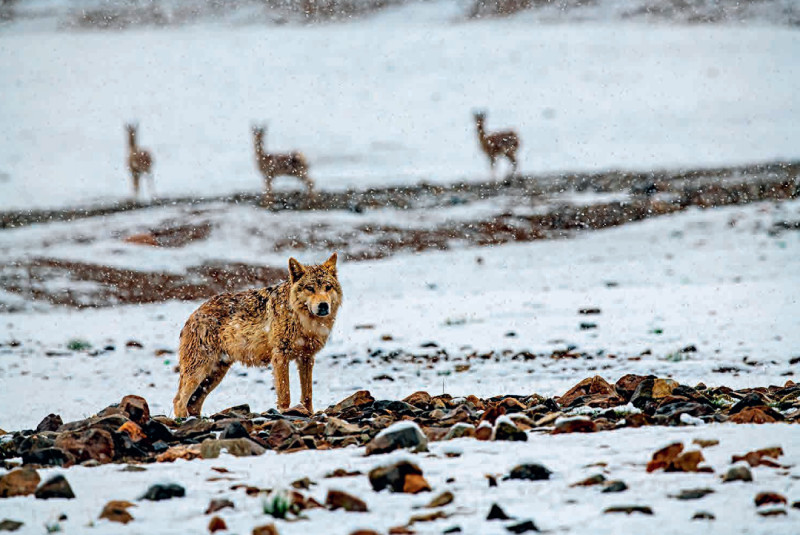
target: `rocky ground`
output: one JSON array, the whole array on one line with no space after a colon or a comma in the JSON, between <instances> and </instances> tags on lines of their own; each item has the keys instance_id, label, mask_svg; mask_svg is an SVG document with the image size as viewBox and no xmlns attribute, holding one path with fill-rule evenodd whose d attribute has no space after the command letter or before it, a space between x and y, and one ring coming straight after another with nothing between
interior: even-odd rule
<instances>
[{"instance_id":1,"label":"rocky ground","mask_svg":"<svg viewBox=\"0 0 800 535\"><path fill-rule=\"evenodd\" d=\"M0 442L5 471L0 480L0 504L26 504L23 516L10 509L0 526L10 531L64 530L71 533L90 527L104 533L138 526L158 527L159 502L201 494L177 474L144 488L134 500L130 491L114 494L113 484L101 493L82 492L89 471L114 462L123 473L147 473L151 465L196 463L205 475L205 485L216 489L204 510L184 511L197 529L202 525L210 532L231 530L256 534L290 533L352 515L356 525L378 529L330 529L330 533L527 533L554 528L519 507L519 499L506 502L503 490L526 494L520 487L557 485L614 498L602 504L586 503L600 523L615 524L598 517L659 517L659 508L642 500L649 492L647 478L659 479L659 474L695 474L688 485L673 477L660 489L679 506L684 522L728 525L729 517L738 515L726 508L749 493L751 502L736 506L748 510L749 523L771 533L788 533L800 507L794 451L787 460L783 446L795 448L800 410L800 387L789 381L785 385L735 390L725 387L690 386L654 376L625 375L612 385L599 376L585 379L560 396L455 397L417 392L402 400L377 400L367 391L359 391L314 416L301 411L252 413L248 405L235 406L205 418L182 421L151 414L146 399L131 395L83 420L64 423L59 415L47 414L35 429L4 433ZM619 478L617 462L592 462L579 456L560 458L558 468L529 460L506 468L501 456L497 464L475 463L473 444L519 443L512 456L553 457L541 451L549 435L572 435L572 443L585 443L584 434L596 434L613 443L615 434L652 426L703 432L679 433L675 442L643 441L653 449L651 456L636 461L637 482ZM228 459L265 456L269 451L290 455L336 449L370 459L367 471L364 462L333 467L325 474L327 493L319 492L318 470L286 469L272 479L282 485L264 488L241 472L239 463L228 469ZM713 452L722 448L716 434L729 434L725 423L766 430L770 445L745 452L744 442L730 441L724 449L743 448L724 463ZM107 502L95 512L63 513L46 521L34 514L36 526L26 525L40 500L73 500L86 503L122 496ZM444 482L439 468L431 478L423 467L431 457L452 465ZM413 501L390 505L394 493L422 496ZM722 508L707 495L737 495ZM462 487L464 480L482 481L483 490ZM582 529L562 517L560 530ZM394 512L377 519L373 515L389 505ZM79 469L81 486L76 489L69 482ZM280 459L267 455L264 466L276 466ZM387 455L398 450L407 451L403 458ZM173 524L165 523L161 532L172 532ZM770 482L771 490L763 490L762 477ZM349 517L341 526L355 525ZM408 521L393 524L399 516ZM474 504L476 494L485 498Z\"/></svg>"}]
</instances>

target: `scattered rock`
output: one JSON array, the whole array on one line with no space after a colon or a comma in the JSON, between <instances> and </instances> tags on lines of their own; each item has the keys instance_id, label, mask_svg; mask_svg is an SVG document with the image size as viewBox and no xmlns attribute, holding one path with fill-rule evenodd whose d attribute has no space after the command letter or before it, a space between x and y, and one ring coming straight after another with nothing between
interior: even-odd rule
<instances>
[{"instance_id":1,"label":"scattered rock","mask_svg":"<svg viewBox=\"0 0 800 535\"><path fill-rule=\"evenodd\" d=\"M425 507L428 508L433 508L442 507L448 505L454 501L454 496L452 492L448 491L445 491L433 498Z\"/></svg>"},{"instance_id":2,"label":"scattered rock","mask_svg":"<svg viewBox=\"0 0 800 535\"><path fill-rule=\"evenodd\" d=\"M132 421L128 421L119 428L116 432L122 433L126 433L130 438L134 442L138 442L143 440L147 438L147 436L137 424Z\"/></svg>"},{"instance_id":3,"label":"scattered rock","mask_svg":"<svg viewBox=\"0 0 800 535\"><path fill-rule=\"evenodd\" d=\"M361 427L347 422L338 418L330 417L326 423L324 432L326 436L331 437L352 435L361 433Z\"/></svg>"},{"instance_id":4,"label":"scattered rock","mask_svg":"<svg viewBox=\"0 0 800 535\"><path fill-rule=\"evenodd\" d=\"M574 416L565 418L563 417L556 420L554 428L552 432L553 434L581 432L582 433L594 432L597 428L596 424L589 418L585 416Z\"/></svg>"},{"instance_id":5,"label":"scattered rock","mask_svg":"<svg viewBox=\"0 0 800 535\"><path fill-rule=\"evenodd\" d=\"M16 531L24 525L25 523L9 519L3 519L0 523L0 531L7 531L12 532Z\"/></svg>"},{"instance_id":6,"label":"scattered rock","mask_svg":"<svg viewBox=\"0 0 800 535\"><path fill-rule=\"evenodd\" d=\"M445 436L444 440L450 440L458 438L471 437L475 437L476 429L474 425L460 422L453 425Z\"/></svg>"},{"instance_id":7,"label":"scattered rock","mask_svg":"<svg viewBox=\"0 0 800 535\"><path fill-rule=\"evenodd\" d=\"M705 511L698 511L693 515L692 520L715 520L715 515L709 512Z\"/></svg>"},{"instance_id":8,"label":"scattered rock","mask_svg":"<svg viewBox=\"0 0 800 535\"><path fill-rule=\"evenodd\" d=\"M600 484L606 482L606 477L602 474L595 474L585 479L570 485L571 487L588 486L592 486Z\"/></svg>"},{"instance_id":9,"label":"scattered rock","mask_svg":"<svg viewBox=\"0 0 800 535\"><path fill-rule=\"evenodd\" d=\"M771 509L759 510L758 513L759 515L765 517L784 516L788 515L787 514L786 510L781 508L769 508Z\"/></svg>"},{"instance_id":10,"label":"scattered rock","mask_svg":"<svg viewBox=\"0 0 800 535\"><path fill-rule=\"evenodd\" d=\"M212 533L219 531L227 530L227 526L224 520L218 516L213 516L208 525L208 531Z\"/></svg>"},{"instance_id":11,"label":"scattered rock","mask_svg":"<svg viewBox=\"0 0 800 535\"><path fill-rule=\"evenodd\" d=\"M784 505L787 503L787 499L783 496L777 493L773 492L759 492L754 499L756 506L761 506L767 504L779 504Z\"/></svg>"},{"instance_id":12,"label":"scattered rock","mask_svg":"<svg viewBox=\"0 0 800 535\"><path fill-rule=\"evenodd\" d=\"M234 420L227 425L221 434L219 438L222 439L235 439L242 438L249 439L250 435L240 421Z\"/></svg>"},{"instance_id":13,"label":"scattered rock","mask_svg":"<svg viewBox=\"0 0 800 535\"><path fill-rule=\"evenodd\" d=\"M549 479L552 472L543 465L534 463L516 465L504 479L538 480L545 480Z\"/></svg>"},{"instance_id":14,"label":"scattered rock","mask_svg":"<svg viewBox=\"0 0 800 535\"><path fill-rule=\"evenodd\" d=\"M278 531L274 524L268 524L261 526L255 527L252 532L252 535L279 535Z\"/></svg>"},{"instance_id":15,"label":"scattered rock","mask_svg":"<svg viewBox=\"0 0 800 535\"><path fill-rule=\"evenodd\" d=\"M751 423L756 424L775 423L784 419L778 412L768 407L748 407L733 415L729 420L734 423L741 424L747 424Z\"/></svg>"},{"instance_id":16,"label":"scattered rock","mask_svg":"<svg viewBox=\"0 0 800 535\"><path fill-rule=\"evenodd\" d=\"M744 455L733 455L731 462L734 463L741 461L746 461L751 467L755 467L763 465L775 468L780 467L779 464L771 459L777 460L784 453L781 447L772 447L749 452Z\"/></svg>"},{"instance_id":17,"label":"scattered rock","mask_svg":"<svg viewBox=\"0 0 800 535\"><path fill-rule=\"evenodd\" d=\"M130 420L140 425L146 424L150 419L150 411L147 401L142 397L134 395L127 395L121 399L119 407L127 416Z\"/></svg>"},{"instance_id":18,"label":"scattered rock","mask_svg":"<svg viewBox=\"0 0 800 535\"><path fill-rule=\"evenodd\" d=\"M619 480L614 480L606 483L603 487L602 493L615 493L627 491L628 487L624 481Z\"/></svg>"},{"instance_id":19,"label":"scattered rock","mask_svg":"<svg viewBox=\"0 0 800 535\"><path fill-rule=\"evenodd\" d=\"M427 451L427 438L416 423L408 421L404 421L393 424L380 432L375 437L367 446L366 451L366 455L386 453L393 451L400 448L413 448L413 451Z\"/></svg>"},{"instance_id":20,"label":"scattered rock","mask_svg":"<svg viewBox=\"0 0 800 535\"><path fill-rule=\"evenodd\" d=\"M696 489L688 489L682 490L679 494L675 495L671 495L670 497L680 500L695 500L700 499L704 497L709 494L714 493L714 489L704 488L698 488Z\"/></svg>"},{"instance_id":21,"label":"scattered rock","mask_svg":"<svg viewBox=\"0 0 800 535\"><path fill-rule=\"evenodd\" d=\"M0 477L0 498L31 495L35 492L40 482L40 476L33 468L16 468L8 473Z\"/></svg>"},{"instance_id":22,"label":"scattered rock","mask_svg":"<svg viewBox=\"0 0 800 535\"><path fill-rule=\"evenodd\" d=\"M258 456L266 452L265 448L251 440L247 438L238 438L234 439L220 439L216 440L212 439L204 440L200 446L200 456L205 459L217 458L223 450L236 457Z\"/></svg>"},{"instance_id":23,"label":"scattered rock","mask_svg":"<svg viewBox=\"0 0 800 535\"><path fill-rule=\"evenodd\" d=\"M539 530L535 524L530 520L526 520L524 521L506 526L506 530L512 533L518 534L522 533L533 532L539 532Z\"/></svg>"},{"instance_id":24,"label":"scattered rock","mask_svg":"<svg viewBox=\"0 0 800 535\"><path fill-rule=\"evenodd\" d=\"M415 494L426 491L431 491L431 487L421 474L408 474L405 479L402 492L410 494Z\"/></svg>"},{"instance_id":25,"label":"scattered rock","mask_svg":"<svg viewBox=\"0 0 800 535\"><path fill-rule=\"evenodd\" d=\"M701 447L702 448L706 448L715 446L719 444L719 440L715 439L701 439L695 438L697 439L693 439L692 443Z\"/></svg>"},{"instance_id":26,"label":"scattered rock","mask_svg":"<svg viewBox=\"0 0 800 535\"><path fill-rule=\"evenodd\" d=\"M371 394L366 390L360 390L349 396L324 412L331 414L341 413L346 409L354 407L358 407L369 404L375 401Z\"/></svg>"},{"instance_id":27,"label":"scattered rock","mask_svg":"<svg viewBox=\"0 0 800 535\"><path fill-rule=\"evenodd\" d=\"M615 388L611 385L600 376L595 376L581 381L570 389L564 395L557 399L558 403L563 407L568 407L574 404L576 400L589 396L611 396L616 394Z\"/></svg>"},{"instance_id":28,"label":"scattered rock","mask_svg":"<svg viewBox=\"0 0 800 535\"><path fill-rule=\"evenodd\" d=\"M59 435L55 442L56 447L72 455L77 462L82 462L90 459L94 459L101 463L107 463L113 461L115 454L115 447L114 440L110 432L104 429L94 428L83 431L77 431L58 434Z\"/></svg>"},{"instance_id":29,"label":"scattered rock","mask_svg":"<svg viewBox=\"0 0 800 535\"><path fill-rule=\"evenodd\" d=\"M236 508L233 502L227 499L222 499L212 499L209 504L205 512L206 515L214 513L226 508Z\"/></svg>"},{"instance_id":30,"label":"scattered rock","mask_svg":"<svg viewBox=\"0 0 800 535\"><path fill-rule=\"evenodd\" d=\"M491 507L487 516L486 520L510 520L513 518L510 517L503 511L501 507L494 503Z\"/></svg>"},{"instance_id":31,"label":"scattered rock","mask_svg":"<svg viewBox=\"0 0 800 535\"><path fill-rule=\"evenodd\" d=\"M38 488L36 490L34 494L37 499L48 499L57 498L74 499L75 497L74 493L65 477L62 475L56 475L49 479Z\"/></svg>"},{"instance_id":32,"label":"scattered rock","mask_svg":"<svg viewBox=\"0 0 800 535\"><path fill-rule=\"evenodd\" d=\"M730 482L737 481L752 482L753 480L752 474L749 468L745 466L734 466L729 469L722 477L722 482Z\"/></svg>"},{"instance_id":33,"label":"scattered rock","mask_svg":"<svg viewBox=\"0 0 800 535\"><path fill-rule=\"evenodd\" d=\"M37 433L45 431L57 431L59 427L63 426L63 421L59 415L53 414L51 413L42 420L37 426L36 431Z\"/></svg>"},{"instance_id":34,"label":"scattered rock","mask_svg":"<svg viewBox=\"0 0 800 535\"><path fill-rule=\"evenodd\" d=\"M185 488L177 484L155 484L148 488L145 494L140 497L140 500L160 501L185 496Z\"/></svg>"},{"instance_id":35,"label":"scattered rock","mask_svg":"<svg viewBox=\"0 0 800 535\"><path fill-rule=\"evenodd\" d=\"M366 503L362 500L352 495L342 491L334 490L329 490L326 499L325 504L329 509L334 510L341 508L349 512L367 512L368 510Z\"/></svg>"},{"instance_id":36,"label":"scattered rock","mask_svg":"<svg viewBox=\"0 0 800 535\"><path fill-rule=\"evenodd\" d=\"M429 522L450 517L451 515L441 510L432 512L414 515L409 519L408 526L412 525L419 522Z\"/></svg>"},{"instance_id":37,"label":"scattered rock","mask_svg":"<svg viewBox=\"0 0 800 535\"><path fill-rule=\"evenodd\" d=\"M494 434L494 439L500 441L527 441L528 439L527 433L519 429L506 415L497 419Z\"/></svg>"},{"instance_id":38,"label":"scattered rock","mask_svg":"<svg viewBox=\"0 0 800 535\"><path fill-rule=\"evenodd\" d=\"M390 465L373 469L369 473L369 479L374 491L380 491L388 487L393 492L404 492L405 482L408 475L422 475L422 471L417 465L407 461L400 461L400 462Z\"/></svg>"},{"instance_id":39,"label":"scattered rock","mask_svg":"<svg viewBox=\"0 0 800 535\"><path fill-rule=\"evenodd\" d=\"M428 407L431 403L432 397L426 392L422 391L418 391L410 395L403 399L404 402L415 406L423 409Z\"/></svg>"},{"instance_id":40,"label":"scattered rock","mask_svg":"<svg viewBox=\"0 0 800 535\"><path fill-rule=\"evenodd\" d=\"M128 508L137 506L129 501L120 501L114 500L107 503L101 512L99 518L119 523L126 524L134 520L134 518L127 510Z\"/></svg>"},{"instance_id":41,"label":"scattered rock","mask_svg":"<svg viewBox=\"0 0 800 535\"><path fill-rule=\"evenodd\" d=\"M653 511L649 506L627 505L621 506L615 506L609 507L604 510L604 513L627 513L625 514L639 513L647 515L653 515Z\"/></svg>"}]
</instances>

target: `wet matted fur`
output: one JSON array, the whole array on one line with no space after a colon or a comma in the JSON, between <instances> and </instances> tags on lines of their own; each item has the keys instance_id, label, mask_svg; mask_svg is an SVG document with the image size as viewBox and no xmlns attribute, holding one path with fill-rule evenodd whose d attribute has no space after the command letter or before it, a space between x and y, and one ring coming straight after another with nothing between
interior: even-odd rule
<instances>
[{"instance_id":1,"label":"wet matted fur","mask_svg":"<svg viewBox=\"0 0 800 535\"><path fill-rule=\"evenodd\" d=\"M312 373L315 356L326 343L342 301L342 291L337 276L337 256L335 252L327 261L320 265L304 266L292 257L289 261L289 280L270 287L217 295L203 304L189 317L180 334L180 384L174 400L175 417L200 416L204 399L218 385L234 361L249 366L273 366L278 409L285 410L290 406L289 361L295 360L298 368L301 386L301 404L313 414L312 391Z\"/></svg>"}]
</instances>

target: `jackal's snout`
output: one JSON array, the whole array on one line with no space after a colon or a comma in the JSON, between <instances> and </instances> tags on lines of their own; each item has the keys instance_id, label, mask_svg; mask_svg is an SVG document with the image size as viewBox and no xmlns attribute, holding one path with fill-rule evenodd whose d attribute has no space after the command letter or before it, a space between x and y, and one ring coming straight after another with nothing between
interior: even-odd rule
<instances>
[{"instance_id":1,"label":"jackal's snout","mask_svg":"<svg viewBox=\"0 0 800 535\"><path fill-rule=\"evenodd\" d=\"M326 302L322 302L317 305L315 312L314 310L314 312L317 316L321 316L322 317L327 316L330 312L330 308L328 303Z\"/></svg>"}]
</instances>

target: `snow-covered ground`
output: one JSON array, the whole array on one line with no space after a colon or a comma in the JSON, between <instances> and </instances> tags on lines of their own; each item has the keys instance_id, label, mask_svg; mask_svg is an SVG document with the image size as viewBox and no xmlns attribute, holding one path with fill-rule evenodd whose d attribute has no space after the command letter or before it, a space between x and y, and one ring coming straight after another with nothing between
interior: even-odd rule
<instances>
[{"instance_id":1,"label":"snow-covered ground","mask_svg":"<svg viewBox=\"0 0 800 535\"><path fill-rule=\"evenodd\" d=\"M399 399L417 390L458 395L540 394L557 396L588 375L600 374L613 381L626 373L652 373L692 385L702 381L709 385L754 386L785 383L797 370L790 360L800 354L800 234L790 230L772 237L767 231L775 222L800 220L800 201L684 212L604 231L581 233L571 239L395 256L385 260L340 264L345 301L331 339L316 361L314 400L321 409L364 387L380 399ZM53 411L70 420L86 416L130 393L147 397L154 413L169 414L177 380L175 355L154 355L158 349L176 350L180 328L197 303L169 303L78 311L52 308L4 316L2 342L21 341L20 347L0 346L0 428L34 427L43 416ZM205 404L209 413L243 402L260 412L275 406L270 370L234 368ZM225 234L244 218L242 211L233 211L223 232L228 244L213 238L192 245L188 258L224 256L231 260L253 262L253 245ZM59 249L42 249L39 242L49 226L34 226L0 234L7 253L59 255ZM180 268L179 255L167 249L144 248L140 257L131 249L125 264L142 270L152 266ZM448 360L369 357L379 347L387 355L398 348L418 354L434 354L438 349L419 347L431 341L449 352ZM63 351L70 339L84 339L97 349L111 343L117 349L94 357L81 352L49 357L45 351ZM498 353L494 359L464 359L468 353L505 350L540 352L536 360L514 360ZM549 353L572 346L588 358L552 359ZM328 250L298 255L303 262L327 258ZM601 308L601 315L581 316L577 311L587 307ZM144 349L125 348L128 339L142 342ZM597 323L596 329L581 330L581 322ZM458 364L471 364L468 371L455 372ZM99 261L103 248L86 256ZM300 390L293 375L294 400ZM697 352L679 352L692 344ZM397 212L398 224L406 212Z\"/></svg>"},{"instance_id":2,"label":"snow-covered ground","mask_svg":"<svg viewBox=\"0 0 800 535\"><path fill-rule=\"evenodd\" d=\"M220 459L148 465L145 472L123 472L119 465L42 470L43 477L65 474L77 498L73 500L36 500L32 497L0 499L0 514L25 523L19 534L44 533L44 524L59 525L64 534L168 534L205 533L211 515L202 515L211 499L228 498L236 505L218 512L232 533L249 534L254 527L274 521L262 512L263 495L255 498L230 488L238 483L269 489L286 489L294 481L306 477L317 483L308 493L322 503L329 489L343 490L365 500L370 511L362 513L313 509L305 512L306 520L276 522L281 535L320 533L346 535L365 527L385 534L389 528L406 524L411 516L433 511L420 508L445 489L456 496L452 504L441 509L452 517L413 525L416 534L438 534L456 525L466 534L505 534L510 521L485 521L491 505L497 502L510 517L533 520L539 529L552 533L609 534L649 532L679 535L688 533L796 535L798 511L790 509L786 517L760 517L752 500L759 491L778 492L795 501L800 491L798 436L796 426L776 424L766 427L754 425L627 429L587 435L529 435L528 442L479 442L471 438L430 444L431 454L396 453L365 458L361 448L279 454L269 451L261 457L234 458L224 454ZM695 438L720 440L718 446L702 449L706 462L716 473L646 473L645 466L655 449L677 441L689 447ZM372 468L407 458L418 464L434 491L418 495L377 493L371 489L366 472ZM754 483L722 483L719 476L730 467L731 456L770 446L782 446L787 454L778 460L792 469L761 467L753 469ZM485 475L502 476L520 462L540 462L554 472L549 481L498 481L498 486L490 489ZM163 502L136 501L155 482L175 482L186 487L186 497ZM135 519L126 526L97 518L109 500L127 500L138 504L129 510ZM623 480L629 489L621 493L602 493L598 487L573 487L569 485L601 472L610 480ZM654 515L602 514L605 508L622 505L650 506ZM708 488L715 492L699 500L683 501L671 498L686 489ZM363 475L332 479L323 477L337 468L362 471ZM715 515L715 520L691 520L700 510ZM211 467L225 467L230 473L216 473ZM63 512L69 520L57 522Z\"/></svg>"},{"instance_id":3,"label":"snow-covered ground","mask_svg":"<svg viewBox=\"0 0 800 535\"><path fill-rule=\"evenodd\" d=\"M691 27L612 23L545 25L523 18L452 23L389 13L382 17L344 24L301 27L208 25L162 29L137 28L121 32L30 31L26 25L7 25L0 38L0 209L70 205L122 198L129 194L123 123L138 120L140 143L154 152L157 191L161 195L202 195L261 190L261 178L254 167L250 124L268 121L267 147L274 150L302 149L310 161L311 175L321 188L486 178L489 164L479 151L470 111L485 107L490 130L513 126L521 135L521 172L530 173L595 169L706 166L799 157L797 140L800 129L799 67L800 32L780 27Z\"/></svg>"}]
</instances>

